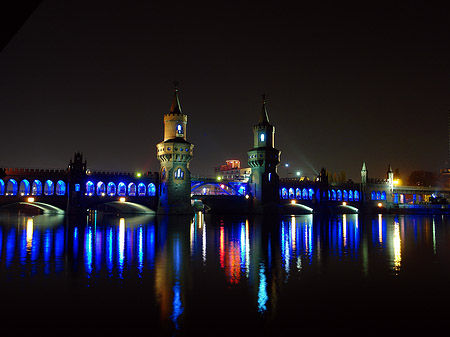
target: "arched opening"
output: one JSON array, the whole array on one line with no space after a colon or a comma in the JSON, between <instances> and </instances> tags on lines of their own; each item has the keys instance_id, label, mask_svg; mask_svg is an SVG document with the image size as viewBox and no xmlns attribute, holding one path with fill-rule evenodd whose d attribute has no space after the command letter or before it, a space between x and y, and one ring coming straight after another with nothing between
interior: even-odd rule
<instances>
[{"instance_id":1,"label":"arched opening","mask_svg":"<svg viewBox=\"0 0 450 337\"><path fill-rule=\"evenodd\" d=\"M380 191L377 191L376 196L376 200L381 200L381 195Z\"/></svg>"},{"instance_id":2,"label":"arched opening","mask_svg":"<svg viewBox=\"0 0 450 337\"><path fill-rule=\"evenodd\" d=\"M354 201L359 201L359 193L356 189L354 192Z\"/></svg>"},{"instance_id":3,"label":"arched opening","mask_svg":"<svg viewBox=\"0 0 450 337\"><path fill-rule=\"evenodd\" d=\"M178 169L177 167L177 171L176 169L174 173L174 178L180 180L184 179L184 172L180 167Z\"/></svg>"},{"instance_id":4,"label":"arched opening","mask_svg":"<svg viewBox=\"0 0 450 337\"><path fill-rule=\"evenodd\" d=\"M118 186L118 188L117 195L120 196L125 196L126 194L126 185L122 182L120 182Z\"/></svg>"},{"instance_id":5,"label":"arched opening","mask_svg":"<svg viewBox=\"0 0 450 337\"><path fill-rule=\"evenodd\" d=\"M22 196L29 195L30 193L30 184L28 180L27 179L23 179L20 183L19 188L19 194Z\"/></svg>"},{"instance_id":6,"label":"arched opening","mask_svg":"<svg viewBox=\"0 0 450 337\"><path fill-rule=\"evenodd\" d=\"M151 196L155 196L156 194L156 188L155 184L151 183L148 186L148 195Z\"/></svg>"},{"instance_id":7,"label":"arched opening","mask_svg":"<svg viewBox=\"0 0 450 337\"><path fill-rule=\"evenodd\" d=\"M331 199L332 201L336 201L336 192L333 188L331 191Z\"/></svg>"},{"instance_id":8,"label":"arched opening","mask_svg":"<svg viewBox=\"0 0 450 337\"><path fill-rule=\"evenodd\" d=\"M307 198L308 200L308 193L306 188L303 188L302 193L302 199L306 200Z\"/></svg>"},{"instance_id":9,"label":"arched opening","mask_svg":"<svg viewBox=\"0 0 450 337\"><path fill-rule=\"evenodd\" d=\"M139 183L138 186L137 191L138 189L138 196L146 196L147 192L146 194L146 188L145 184L141 183Z\"/></svg>"},{"instance_id":10,"label":"arched opening","mask_svg":"<svg viewBox=\"0 0 450 337\"><path fill-rule=\"evenodd\" d=\"M42 185L41 181L37 180L34 180L32 184L32 186L31 191L32 195L38 196L42 195Z\"/></svg>"},{"instance_id":11,"label":"arched opening","mask_svg":"<svg viewBox=\"0 0 450 337\"><path fill-rule=\"evenodd\" d=\"M107 195L110 196L115 196L116 194L116 186L113 182L109 182L107 188Z\"/></svg>"},{"instance_id":12,"label":"arched opening","mask_svg":"<svg viewBox=\"0 0 450 337\"><path fill-rule=\"evenodd\" d=\"M100 181L97 184L96 194L100 196L104 196L106 192L106 186L104 182Z\"/></svg>"},{"instance_id":13,"label":"arched opening","mask_svg":"<svg viewBox=\"0 0 450 337\"><path fill-rule=\"evenodd\" d=\"M5 184L3 180L1 178L0 181L0 195L4 195L5 191Z\"/></svg>"},{"instance_id":14,"label":"arched opening","mask_svg":"<svg viewBox=\"0 0 450 337\"><path fill-rule=\"evenodd\" d=\"M288 193L286 188L282 188L281 191L282 199L287 199L288 197Z\"/></svg>"},{"instance_id":15,"label":"arched opening","mask_svg":"<svg viewBox=\"0 0 450 337\"><path fill-rule=\"evenodd\" d=\"M343 190L343 201L348 201L348 192L345 190Z\"/></svg>"},{"instance_id":16,"label":"arched opening","mask_svg":"<svg viewBox=\"0 0 450 337\"><path fill-rule=\"evenodd\" d=\"M314 195L314 190L311 188L309 188L308 193L309 200L312 200Z\"/></svg>"},{"instance_id":17,"label":"arched opening","mask_svg":"<svg viewBox=\"0 0 450 337\"><path fill-rule=\"evenodd\" d=\"M386 200L386 193L384 190L381 194L381 200Z\"/></svg>"},{"instance_id":18,"label":"arched opening","mask_svg":"<svg viewBox=\"0 0 450 337\"><path fill-rule=\"evenodd\" d=\"M376 200L376 193L377 192L373 191L371 193L371 198L372 200Z\"/></svg>"},{"instance_id":19,"label":"arched opening","mask_svg":"<svg viewBox=\"0 0 450 337\"><path fill-rule=\"evenodd\" d=\"M294 199L294 189L293 188L289 188L289 199Z\"/></svg>"},{"instance_id":20,"label":"arched opening","mask_svg":"<svg viewBox=\"0 0 450 337\"><path fill-rule=\"evenodd\" d=\"M44 185L44 195L49 196L54 194L54 184L51 180L47 180Z\"/></svg>"},{"instance_id":21,"label":"arched opening","mask_svg":"<svg viewBox=\"0 0 450 337\"><path fill-rule=\"evenodd\" d=\"M128 195L131 196L136 196L136 185L132 182L128 184Z\"/></svg>"},{"instance_id":22,"label":"arched opening","mask_svg":"<svg viewBox=\"0 0 450 337\"><path fill-rule=\"evenodd\" d=\"M66 194L66 185L64 181L60 180L59 180L56 185L56 195L60 195L61 196Z\"/></svg>"},{"instance_id":23,"label":"arched opening","mask_svg":"<svg viewBox=\"0 0 450 337\"><path fill-rule=\"evenodd\" d=\"M92 181L88 181L86 184L86 195L92 196L94 193L94 183Z\"/></svg>"},{"instance_id":24,"label":"arched opening","mask_svg":"<svg viewBox=\"0 0 450 337\"><path fill-rule=\"evenodd\" d=\"M177 135L183 135L183 126L181 124L177 124L176 129Z\"/></svg>"},{"instance_id":25,"label":"arched opening","mask_svg":"<svg viewBox=\"0 0 450 337\"><path fill-rule=\"evenodd\" d=\"M354 191L350 190L348 192L348 199L349 201L353 201L353 192Z\"/></svg>"},{"instance_id":26,"label":"arched opening","mask_svg":"<svg viewBox=\"0 0 450 337\"><path fill-rule=\"evenodd\" d=\"M301 199L301 192L300 188L296 188L296 199Z\"/></svg>"},{"instance_id":27,"label":"arched opening","mask_svg":"<svg viewBox=\"0 0 450 337\"><path fill-rule=\"evenodd\" d=\"M9 179L7 183L6 192L7 195L17 195L18 187L17 181L14 179Z\"/></svg>"}]
</instances>

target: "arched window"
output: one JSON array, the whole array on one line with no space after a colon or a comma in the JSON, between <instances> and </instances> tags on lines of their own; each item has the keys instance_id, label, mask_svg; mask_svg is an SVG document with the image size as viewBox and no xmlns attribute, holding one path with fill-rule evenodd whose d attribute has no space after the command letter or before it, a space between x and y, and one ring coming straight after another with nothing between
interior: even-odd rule
<instances>
[{"instance_id":1,"label":"arched window","mask_svg":"<svg viewBox=\"0 0 450 337\"><path fill-rule=\"evenodd\" d=\"M51 180L47 180L44 185L44 195L53 195L54 193L54 184Z\"/></svg>"},{"instance_id":2,"label":"arched window","mask_svg":"<svg viewBox=\"0 0 450 337\"><path fill-rule=\"evenodd\" d=\"M128 195L131 196L136 196L136 186L132 181L130 184L129 182L128 189Z\"/></svg>"},{"instance_id":3,"label":"arched window","mask_svg":"<svg viewBox=\"0 0 450 337\"><path fill-rule=\"evenodd\" d=\"M288 193L286 188L283 188L281 189L282 199L287 199L288 197Z\"/></svg>"},{"instance_id":4,"label":"arched window","mask_svg":"<svg viewBox=\"0 0 450 337\"><path fill-rule=\"evenodd\" d=\"M380 191L377 191L376 198L377 200L381 200L381 195Z\"/></svg>"},{"instance_id":5,"label":"arched window","mask_svg":"<svg viewBox=\"0 0 450 337\"><path fill-rule=\"evenodd\" d=\"M109 182L107 188L107 195L110 196L115 196L116 192L116 186L113 182Z\"/></svg>"},{"instance_id":6,"label":"arched window","mask_svg":"<svg viewBox=\"0 0 450 337\"><path fill-rule=\"evenodd\" d=\"M165 180L166 176L166 171L165 167L163 167L161 173L161 180Z\"/></svg>"},{"instance_id":7,"label":"arched window","mask_svg":"<svg viewBox=\"0 0 450 337\"><path fill-rule=\"evenodd\" d=\"M354 192L354 198L353 196L354 200L355 201L359 201L359 193L356 189Z\"/></svg>"},{"instance_id":8,"label":"arched window","mask_svg":"<svg viewBox=\"0 0 450 337\"><path fill-rule=\"evenodd\" d=\"M148 186L148 195L151 196L155 196L156 194L156 187L154 183L150 183Z\"/></svg>"},{"instance_id":9,"label":"arched window","mask_svg":"<svg viewBox=\"0 0 450 337\"><path fill-rule=\"evenodd\" d=\"M337 201L342 201L342 191L341 190L337 190Z\"/></svg>"},{"instance_id":10,"label":"arched window","mask_svg":"<svg viewBox=\"0 0 450 337\"><path fill-rule=\"evenodd\" d=\"M16 180L12 179L9 179L7 183L6 191L7 195L17 195L18 188L18 184L17 184Z\"/></svg>"},{"instance_id":11,"label":"arched window","mask_svg":"<svg viewBox=\"0 0 450 337\"><path fill-rule=\"evenodd\" d=\"M3 180L1 178L0 181L0 195L4 195L5 191L5 184Z\"/></svg>"},{"instance_id":12,"label":"arched window","mask_svg":"<svg viewBox=\"0 0 450 337\"><path fill-rule=\"evenodd\" d=\"M336 192L333 188L331 191L331 200L334 201L336 200Z\"/></svg>"},{"instance_id":13,"label":"arched window","mask_svg":"<svg viewBox=\"0 0 450 337\"><path fill-rule=\"evenodd\" d=\"M308 200L308 193L306 189L307 188L303 188L302 193L302 199L306 200L307 198Z\"/></svg>"},{"instance_id":14,"label":"arched window","mask_svg":"<svg viewBox=\"0 0 450 337\"><path fill-rule=\"evenodd\" d=\"M30 193L30 184L28 180L27 179L23 179L20 183L19 188L19 194L23 196L25 195L29 195Z\"/></svg>"},{"instance_id":15,"label":"arched window","mask_svg":"<svg viewBox=\"0 0 450 337\"><path fill-rule=\"evenodd\" d=\"M296 188L296 199L301 199L301 192L300 188Z\"/></svg>"},{"instance_id":16,"label":"arched window","mask_svg":"<svg viewBox=\"0 0 450 337\"><path fill-rule=\"evenodd\" d=\"M126 185L122 182L120 182L118 186L118 188L117 195L120 196L125 196L126 194Z\"/></svg>"},{"instance_id":17,"label":"arched window","mask_svg":"<svg viewBox=\"0 0 450 337\"><path fill-rule=\"evenodd\" d=\"M141 183L139 183L138 186L138 196L146 196L146 188L145 184Z\"/></svg>"},{"instance_id":18,"label":"arched window","mask_svg":"<svg viewBox=\"0 0 450 337\"><path fill-rule=\"evenodd\" d=\"M181 168L177 168L177 170L175 170L174 174L174 178L179 180L184 179L184 172Z\"/></svg>"},{"instance_id":19,"label":"arched window","mask_svg":"<svg viewBox=\"0 0 450 337\"><path fill-rule=\"evenodd\" d=\"M289 188L289 199L294 199L294 189L293 188Z\"/></svg>"},{"instance_id":20,"label":"arched window","mask_svg":"<svg viewBox=\"0 0 450 337\"><path fill-rule=\"evenodd\" d=\"M348 201L348 192L345 190L343 190L343 201Z\"/></svg>"},{"instance_id":21,"label":"arched window","mask_svg":"<svg viewBox=\"0 0 450 337\"><path fill-rule=\"evenodd\" d=\"M314 195L314 190L311 188L309 188L308 192L308 196L310 200L312 200Z\"/></svg>"},{"instance_id":22,"label":"arched window","mask_svg":"<svg viewBox=\"0 0 450 337\"><path fill-rule=\"evenodd\" d=\"M176 129L176 131L178 135L182 135L183 133L183 126L181 124L177 124Z\"/></svg>"},{"instance_id":23,"label":"arched window","mask_svg":"<svg viewBox=\"0 0 450 337\"><path fill-rule=\"evenodd\" d=\"M56 185L56 195L65 195L66 193L66 185L64 181L60 180L59 180Z\"/></svg>"},{"instance_id":24,"label":"arched window","mask_svg":"<svg viewBox=\"0 0 450 337\"><path fill-rule=\"evenodd\" d=\"M349 201L353 201L353 192L354 191L350 190L348 192L348 199Z\"/></svg>"},{"instance_id":25,"label":"arched window","mask_svg":"<svg viewBox=\"0 0 450 337\"><path fill-rule=\"evenodd\" d=\"M386 200L386 193L384 190L381 194L381 200Z\"/></svg>"},{"instance_id":26,"label":"arched window","mask_svg":"<svg viewBox=\"0 0 450 337\"><path fill-rule=\"evenodd\" d=\"M42 185L41 181L37 180L34 180L32 186L31 191L32 195L34 195L38 196L42 195Z\"/></svg>"},{"instance_id":27,"label":"arched window","mask_svg":"<svg viewBox=\"0 0 450 337\"><path fill-rule=\"evenodd\" d=\"M97 195L104 196L106 192L106 184L105 186L104 182L100 181L97 184L96 193Z\"/></svg>"},{"instance_id":28,"label":"arched window","mask_svg":"<svg viewBox=\"0 0 450 337\"><path fill-rule=\"evenodd\" d=\"M371 199L374 200L376 200L376 192L374 191L372 191L371 195Z\"/></svg>"}]
</instances>

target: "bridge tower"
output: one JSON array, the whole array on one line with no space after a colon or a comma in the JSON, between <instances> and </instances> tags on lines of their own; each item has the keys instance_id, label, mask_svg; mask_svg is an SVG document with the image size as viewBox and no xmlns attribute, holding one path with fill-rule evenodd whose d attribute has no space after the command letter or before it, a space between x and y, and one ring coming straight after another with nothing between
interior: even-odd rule
<instances>
[{"instance_id":1,"label":"bridge tower","mask_svg":"<svg viewBox=\"0 0 450 337\"><path fill-rule=\"evenodd\" d=\"M73 214L81 213L86 211L86 205L84 201L84 196L86 187L85 183L87 164L86 160L83 162L83 154L77 151L74 155L74 161L70 160L68 167L68 197L67 212Z\"/></svg>"},{"instance_id":2,"label":"bridge tower","mask_svg":"<svg viewBox=\"0 0 450 337\"><path fill-rule=\"evenodd\" d=\"M367 171L365 160L362 165L361 174L361 196L361 200L365 202L366 200L367 181L368 179L368 169Z\"/></svg>"},{"instance_id":3,"label":"bridge tower","mask_svg":"<svg viewBox=\"0 0 450 337\"><path fill-rule=\"evenodd\" d=\"M248 151L248 163L251 168L251 173L249 182L254 202L254 212L270 211L277 207L279 203L279 177L277 173L277 166L280 162L281 151L274 148L274 140L275 130L274 126L270 124L266 107L265 95L263 95L263 103L258 123L253 127L254 147Z\"/></svg>"},{"instance_id":4,"label":"bridge tower","mask_svg":"<svg viewBox=\"0 0 450 337\"><path fill-rule=\"evenodd\" d=\"M190 143L186 140L187 115L182 112L178 96L178 92L177 83L175 83L174 95L169 113L164 114L164 140L157 144L157 157L160 162L160 177L159 194L158 213L163 214L189 214L193 212L191 204L191 174L189 168L189 164L193 157L193 151L194 145Z\"/></svg>"}]
</instances>

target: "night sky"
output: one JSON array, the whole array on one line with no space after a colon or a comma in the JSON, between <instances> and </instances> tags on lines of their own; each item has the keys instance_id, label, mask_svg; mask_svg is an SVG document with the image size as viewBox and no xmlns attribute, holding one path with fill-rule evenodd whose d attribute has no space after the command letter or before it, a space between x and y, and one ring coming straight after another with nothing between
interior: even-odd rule
<instances>
[{"instance_id":1,"label":"night sky","mask_svg":"<svg viewBox=\"0 0 450 337\"><path fill-rule=\"evenodd\" d=\"M404 175L419 169L437 171L448 164L448 112L450 105L450 10L425 1L393 2L384 7L373 1L357 8L339 1L311 1L317 5L281 1L250 3L235 1L185 2L165 1L64 1L51 0L41 4L0 53L1 167L65 168L76 150L82 151L92 170L158 171L159 163L156 158L156 144L163 140L163 114L168 112L173 94L173 81L179 81L179 94L183 112L188 114L187 138L195 147L191 170L193 174L213 174L213 168L228 159L239 159L247 166L246 152L253 146L252 129L261 110L261 95L265 92L270 121L276 128L275 145L282 153L279 174L286 177L285 163L290 163L290 172L300 171L312 176L324 166L331 172L346 171L347 177L359 182L362 161L366 161L370 177L384 177L389 163Z\"/></svg>"}]
</instances>

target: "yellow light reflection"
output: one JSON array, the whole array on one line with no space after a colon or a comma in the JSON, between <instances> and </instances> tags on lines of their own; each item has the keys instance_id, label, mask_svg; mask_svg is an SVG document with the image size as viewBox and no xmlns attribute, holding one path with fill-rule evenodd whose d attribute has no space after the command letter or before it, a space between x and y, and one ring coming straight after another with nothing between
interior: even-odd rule
<instances>
[{"instance_id":1,"label":"yellow light reflection","mask_svg":"<svg viewBox=\"0 0 450 337\"><path fill-rule=\"evenodd\" d=\"M296 220L295 216L291 216L291 236L292 248L295 253L296 250Z\"/></svg>"},{"instance_id":2,"label":"yellow light reflection","mask_svg":"<svg viewBox=\"0 0 450 337\"><path fill-rule=\"evenodd\" d=\"M343 224L342 222L343 228L343 244L345 248L347 244L347 234L346 236L347 228L347 219L346 214L343 214Z\"/></svg>"},{"instance_id":3,"label":"yellow light reflection","mask_svg":"<svg viewBox=\"0 0 450 337\"><path fill-rule=\"evenodd\" d=\"M31 250L33 235L33 229L34 225L33 218L29 218L27 219L26 236L26 240L27 244L26 247L27 251L29 251Z\"/></svg>"},{"instance_id":4,"label":"yellow light reflection","mask_svg":"<svg viewBox=\"0 0 450 337\"><path fill-rule=\"evenodd\" d=\"M400 231L400 227L398 222L395 222L394 225L393 246L394 244L394 269L396 272L400 271L401 263L401 244Z\"/></svg>"},{"instance_id":5,"label":"yellow light reflection","mask_svg":"<svg viewBox=\"0 0 450 337\"><path fill-rule=\"evenodd\" d=\"M380 214L378 214L378 225L379 239L379 243L381 244L383 240L382 235L382 215Z\"/></svg>"}]
</instances>

